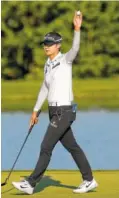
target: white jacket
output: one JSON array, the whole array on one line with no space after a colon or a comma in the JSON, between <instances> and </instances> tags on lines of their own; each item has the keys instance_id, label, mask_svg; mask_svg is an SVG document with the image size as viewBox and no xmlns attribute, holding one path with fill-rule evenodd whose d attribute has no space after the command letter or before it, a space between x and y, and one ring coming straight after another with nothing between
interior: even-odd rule
<instances>
[{"instance_id":1,"label":"white jacket","mask_svg":"<svg viewBox=\"0 0 119 198\"><path fill-rule=\"evenodd\" d=\"M72 49L71 47L70 51L65 54L62 54L60 51L58 54L53 60L48 59L45 64L44 69L44 80L41 87L34 109L34 111L38 111L42 106L42 105L47 97L49 105L52 103L56 103L63 105L67 105L73 101L72 82L72 63L76 56L79 49L80 41L80 32L78 31L74 31L74 35Z\"/></svg>"}]
</instances>

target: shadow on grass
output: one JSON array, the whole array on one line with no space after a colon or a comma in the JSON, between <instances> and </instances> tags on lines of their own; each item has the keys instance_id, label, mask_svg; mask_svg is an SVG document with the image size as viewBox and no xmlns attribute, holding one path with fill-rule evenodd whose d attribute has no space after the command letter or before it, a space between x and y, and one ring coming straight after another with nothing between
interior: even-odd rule
<instances>
[{"instance_id":1,"label":"shadow on grass","mask_svg":"<svg viewBox=\"0 0 119 198\"><path fill-rule=\"evenodd\" d=\"M5 191L1 192L1 194L7 193L8 192L14 189L14 187L11 188Z\"/></svg>"},{"instance_id":2,"label":"shadow on grass","mask_svg":"<svg viewBox=\"0 0 119 198\"><path fill-rule=\"evenodd\" d=\"M34 193L37 193L42 191L46 188L52 186L60 187L64 188L75 189L76 187L77 186L73 186L61 184L61 182L57 180L52 179L50 176L44 176L41 180L37 185L34 190ZM24 193L12 193L12 195L27 195Z\"/></svg>"},{"instance_id":3,"label":"shadow on grass","mask_svg":"<svg viewBox=\"0 0 119 198\"><path fill-rule=\"evenodd\" d=\"M45 176L40 182L40 184L39 182L34 191L34 193L35 193L43 191L46 187L53 186L59 187L73 189L77 187L75 186L73 186L61 184L61 182L57 180L52 179L50 176Z\"/></svg>"}]
</instances>

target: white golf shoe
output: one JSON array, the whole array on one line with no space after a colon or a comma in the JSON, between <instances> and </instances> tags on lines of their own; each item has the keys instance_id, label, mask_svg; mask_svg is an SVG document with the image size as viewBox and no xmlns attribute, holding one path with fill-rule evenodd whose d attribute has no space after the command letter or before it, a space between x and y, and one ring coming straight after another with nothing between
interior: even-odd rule
<instances>
[{"instance_id":1,"label":"white golf shoe","mask_svg":"<svg viewBox=\"0 0 119 198\"><path fill-rule=\"evenodd\" d=\"M96 181L95 180L94 178L92 181L90 181L84 180L83 183L76 189L72 191L75 193L87 193L85 192L91 191L97 187L98 185Z\"/></svg>"},{"instance_id":2,"label":"white golf shoe","mask_svg":"<svg viewBox=\"0 0 119 198\"><path fill-rule=\"evenodd\" d=\"M12 182L13 186L19 190L28 194L33 194L34 189L35 188L31 186L28 181L24 180L23 180L19 182Z\"/></svg>"}]
</instances>

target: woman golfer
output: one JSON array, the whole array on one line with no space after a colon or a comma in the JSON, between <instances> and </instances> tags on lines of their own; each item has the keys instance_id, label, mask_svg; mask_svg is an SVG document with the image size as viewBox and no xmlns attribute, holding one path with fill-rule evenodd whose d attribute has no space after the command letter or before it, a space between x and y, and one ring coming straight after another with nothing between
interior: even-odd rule
<instances>
[{"instance_id":1,"label":"woman golfer","mask_svg":"<svg viewBox=\"0 0 119 198\"><path fill-rule=\"evenodd\" d=\"M50 122L43 140L41 145L41 149L39 158L35 168L31 175L25 180L18 182L11 182L15 187L21 191L25 192L28 194L33 194L34 189L37 183L39 182L48 166L51 158L52 152L54 148L59 140L63 146L69 151L78 167L82 175L83 183L76 189L72 191L75 193L84 193L89 191L97 187L97 183L93 177L92 174L91 168L86 157L84 153L76 141L72 131L71 126L76 117L76 112L75 107L72 103L73 99L72 86L72 64L78 52L80 43L80 30L82 22L82 15L80 12L80 16L76 11L75 13L73 22L74 26L74 35L72 47L67 53L63 54L60 51L62 39L61 35L57 33L51 32L45 35L44 40L40 43L43 44L45 53L48 57L44 67L44 80L39 93L37 101L32 114L30 122L30 126L37 123L37 113L40 109L46 98L48 99L49 116Z\"/></svg>"}]
</instances>

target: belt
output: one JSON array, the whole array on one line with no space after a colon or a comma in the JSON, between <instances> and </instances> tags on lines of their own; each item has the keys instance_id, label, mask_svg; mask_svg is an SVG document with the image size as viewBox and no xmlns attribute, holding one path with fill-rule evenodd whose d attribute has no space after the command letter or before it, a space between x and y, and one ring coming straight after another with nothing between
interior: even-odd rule
<instances>
[{"instance_id":1,"label":"belt","mask_svg":"<svg viewBox=\"0 0 119 198\"><path fill-rule=\"evenodd\" d=\"M49 106L70 106L71 104L71 102L49 102Z\"/></svg>"}]
</instances>

